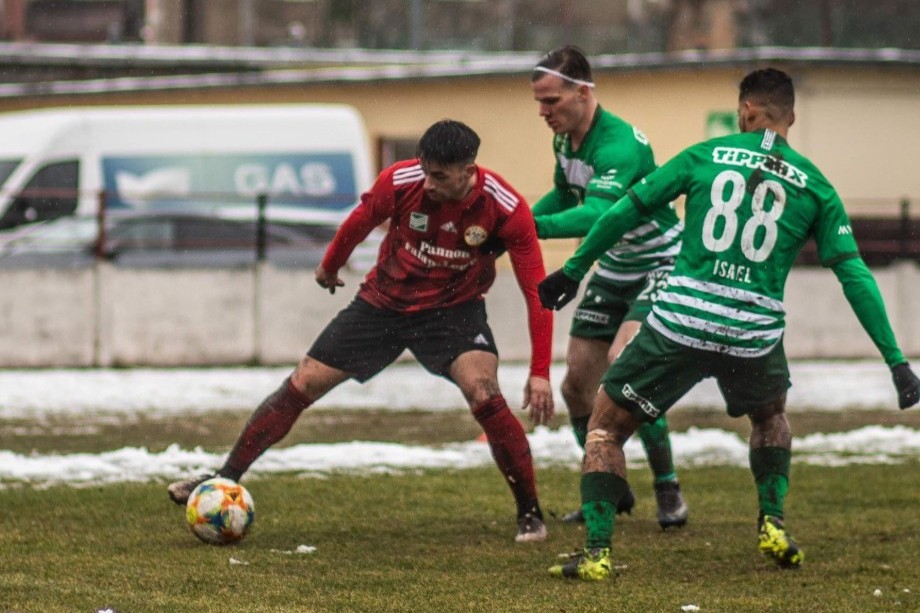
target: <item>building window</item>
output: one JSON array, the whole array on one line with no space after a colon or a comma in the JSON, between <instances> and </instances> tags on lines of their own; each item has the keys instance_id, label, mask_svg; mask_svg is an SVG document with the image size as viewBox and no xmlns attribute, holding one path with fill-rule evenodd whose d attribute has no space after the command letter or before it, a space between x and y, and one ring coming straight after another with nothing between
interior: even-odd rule
<instances>
[{"instance_id":1,"label":"building window","mask_svg":"<svg viewBox=\"0 0 920 613\"><path fill-rule=\"evenodd\" d=\"M382 137L378 139L378 172L399 161L415 158L418 143L418 139L406 138L394 138Z\"/></svg>"}]
</instances>

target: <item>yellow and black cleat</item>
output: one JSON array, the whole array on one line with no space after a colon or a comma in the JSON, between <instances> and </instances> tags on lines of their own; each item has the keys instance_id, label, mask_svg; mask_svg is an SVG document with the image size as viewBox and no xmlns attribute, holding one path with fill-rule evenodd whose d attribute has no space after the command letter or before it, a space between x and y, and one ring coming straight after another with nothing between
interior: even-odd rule
<instances>
[{"instance_id":1,"label":"yellow and black cleat","mask_svg":"<svg viewBox=\"0 0 920 613\"><path fill-rule=\"evenodd\" d=\"M604 548L586 549L582 552L573 556L570 561L562 564L555 565L549 568L549 573L554 576L573 579L580 579L586 581L600 581L608 578L611 573L610 548Z\"/></svg>"},{"instance_id":2,"label":"yellow and black cleat","mask_svg":"<svg viewBox=\"0 0 920 613\"><path fill-rule=\"evenodd\" d=\"M766 515L760 521L758 547L761 553L772 558L781 568L798 568L804 560L804 552L800 550L798 546L793 539L786 531L781 519Z\"/></svg>"}]
</instances>

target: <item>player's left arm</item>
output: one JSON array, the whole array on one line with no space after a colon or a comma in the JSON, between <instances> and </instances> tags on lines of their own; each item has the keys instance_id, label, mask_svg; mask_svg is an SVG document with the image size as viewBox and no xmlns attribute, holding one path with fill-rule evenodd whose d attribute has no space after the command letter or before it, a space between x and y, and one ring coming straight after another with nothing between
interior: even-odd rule
<instances>
[{"instance_id":1,"label":"player's left arm","mask_svg":"<svg viewBox=\"0 0 920 613\"><path fill-rule=\"evenodd\" d=\"M898 345L891 327L884 302L875 279L862 258L855 254L854 256L834 264L831 268L841 284L845 297L862 325L882 355L889 368L906 361Z\"/></svg>"},{"instance_id":2,"label":"player's left arm","mask_svg":"<svg viewBox=\"0 0 920 613\"><path fill-rule=\"evenodd\" d=\"M892 372L893 380L897 390L900 408L905 409L920 401L920 381L913 372L898 345L889 321L885 305L876 281L862 258L857 255L834 264L832 268L842 286L845 297L862 325L880 352Z\"/></svg>"},{"instance_id":3,"label":"player's left arm","mask_svg":"<svg viewBox=\"0 0 920 613\"><path fill-rule=\"evenodd\" d=\"M389 179L389 169L378 178L373 188L362 195L358 204L351 212L340 226L325 252L321 262L314 272L316 282L334 295L336 288L345 285L339 277L338 272L345 264L356 246L368 237L371 231L389 218L395 206L392 190L384 187Z\"/></svg>"},{"instance_id":4,"label":"player's left arm","mask_svg":"<svg viewBox=\"0 0 920 613\"><path fill-rule=\"evenodd\" d=\"M516 279L524 297L528 316L528 325L531 343L530 375L525 390L524 408L529 408L530 416L534 423L544 423L553 417L554 410L553 395L550 383L549 373L552 356L553 313L542 308L537 292L537 285L545 277L545 269L532 216L526 204L521 202L503 224L499 232L500 237L506 245Z\"/></svg>"},{"instance_id":5,"label":"player's left arm","mask_svg":"<svg viewBox=\"0 0 920 613\"><path fill-rule=\"evenodd\" d=\"M912 371L898 345L888 317L885 305L874 277L859 254L858 247L852 233L850 221L837 194L819 172L814 175L814 192L825 194L820 203L820 215L815 226L815 238L821 261L827 267L831 268L841 284L845 296L860 323L878 349L892 372L893 380L898 393L899 406L903 409L920 402L920 381Z\"/></svg>"}]
</instances>

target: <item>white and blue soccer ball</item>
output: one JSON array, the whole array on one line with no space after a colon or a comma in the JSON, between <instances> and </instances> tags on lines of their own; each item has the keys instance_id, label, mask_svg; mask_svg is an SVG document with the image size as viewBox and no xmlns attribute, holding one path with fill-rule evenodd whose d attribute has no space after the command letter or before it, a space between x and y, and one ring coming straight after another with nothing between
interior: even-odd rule
<instances>
[{"instance_id":1,"label":"white and blue soccer ball","mask_svg":"<svg viewBox=\"0 0 920 613\"><path fill-rule=\"evenodd\" d=\"M198 485L189 497L186 507L186 518L191 531L201 540L208 544L225 545L237 542L244 537L252 524L255 516L254 500L248 490L234 481L224 478L216 477L207 480Z\"/></svg>"}]
</instances>

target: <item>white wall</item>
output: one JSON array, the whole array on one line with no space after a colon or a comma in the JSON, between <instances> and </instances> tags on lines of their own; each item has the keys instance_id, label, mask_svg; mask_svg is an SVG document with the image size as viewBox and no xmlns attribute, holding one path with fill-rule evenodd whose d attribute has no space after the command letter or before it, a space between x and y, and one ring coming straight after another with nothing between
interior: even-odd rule
<instances>
[{"instance_id":1,"label":"white wall","mask_svg":"<svg viewBox=\"0 0 920 613\"><path fill-rule=\"evenodd\" d=\"M332 296L315 285L311 272L270 268L225 270L156 270L124 269L101 263L97 268L74 270L0 270L0 367L164 366L261 363L294 364L333 315L351 301L362 276L344 275L347 285ZM853 315L832 272L822 269L803 268L792 271L786 291L787 322L786 347L789 358L879 358L878 353ZM911 263L874 270L900 344L907 355L920 356L920 322L914 315L914 304L920 304L920 268ZM489 320L504 360L526 361L530 353L523 299L510 271L503 269L487 299ZM556 317L554 355L561 360L566 350L568 326L574 305L570 305Z\"/></svg>"}]
</instances>

